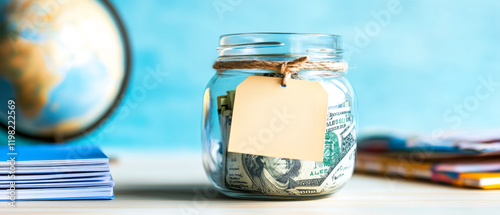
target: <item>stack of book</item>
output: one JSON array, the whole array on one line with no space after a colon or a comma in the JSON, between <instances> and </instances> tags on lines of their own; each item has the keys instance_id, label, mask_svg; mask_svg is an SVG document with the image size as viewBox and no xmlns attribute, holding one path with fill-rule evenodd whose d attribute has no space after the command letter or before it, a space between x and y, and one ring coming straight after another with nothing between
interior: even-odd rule
<instances>
[{"instance_id":1,"label":"stack of book","mask_svg":"<svg viewBox=\"0 0 500 215\"><path fill-rule=\"evenodd\" d=\"M500 189L500 130L495 132L468 134L443 134L438 137L425 137L421 136L409 137L400 135L388 134L380 134L370 135L360 139L356 163L356 171L384 175L388 177L394 177L411 178L427 180L435 182L467 187L485 189Z\"/></svg>"},{"instance_id":2,"label":"stack of book","mask_svg":"<svg viewBox=\"0 0 500 215\"><path fill-rule=\"evenodd\" d=\"M110 199L114 198L113 189L114 184L110 173L108 157L97 147L93 146L70 146L50 145L48 146L16 146L14 150L4 147L0 147L0 200L6 201L29 200L64 200L87 199Z\"/></svg>"}]
</instances>

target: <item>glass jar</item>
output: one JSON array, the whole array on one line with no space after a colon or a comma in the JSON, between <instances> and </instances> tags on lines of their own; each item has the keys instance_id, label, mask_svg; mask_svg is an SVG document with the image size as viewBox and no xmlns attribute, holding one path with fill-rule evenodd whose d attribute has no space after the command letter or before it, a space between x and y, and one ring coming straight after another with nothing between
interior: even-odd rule
<instances>
[{"instance_id":1,"label":"glass jar","mask_svg":"<svg viewBox=\"0 0 500 215\"><path fill-rule=\"evenodd\" d=\"M280 77L284 76L277 71L258 69L230 69L217 72L209 82L204 94L202 127L203 155L204 168L209 179L214 186L225 195L238 198L259 199L307 199L327 196L339 190L352 175L354 168L356 143L357 139L356 101L354 92L348 80L344 77L345 71L301 70L291 76L292 79L318 81L328 93L328 110L323 162L286 159L228 152L227 148L232 112L230 103L233 99L236 87L249 76L259 76ZM311 62L318 61L343 62L343 50L341 44L341 36L333 35L281 33L250 33L248 34L235 34L222 36L220 40L219 55L218 61L248 60L289 61L306 55Z\"/></svg>"}]
</instances>

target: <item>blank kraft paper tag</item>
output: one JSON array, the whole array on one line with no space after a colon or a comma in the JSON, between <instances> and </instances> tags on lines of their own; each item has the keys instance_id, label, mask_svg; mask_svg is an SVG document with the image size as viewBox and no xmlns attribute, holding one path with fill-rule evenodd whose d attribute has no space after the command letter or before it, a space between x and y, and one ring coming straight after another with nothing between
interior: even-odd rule
<instances>
[{"instance_id":1,"label":"blank kraft paper tag","mask_svg":"<svg viewBox=\"0 0 500 215\"><path fill-rule=\"evenodd\" d=\"M250 76L237 87L236 92L228 148L229 152L294 159L316 161L322 161L323 157L328 101L328 95L319 82L289 79L286 87L281 87L281 78Z\"/></svg>"}]
</instances>

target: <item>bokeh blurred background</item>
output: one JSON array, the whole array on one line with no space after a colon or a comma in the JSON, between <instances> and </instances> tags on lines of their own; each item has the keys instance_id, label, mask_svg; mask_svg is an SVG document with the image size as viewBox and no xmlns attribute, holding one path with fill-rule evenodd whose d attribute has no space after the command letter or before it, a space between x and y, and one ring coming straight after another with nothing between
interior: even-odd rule
<instances>
[{"instance_id":1,"label":"bokeh blurred background","mask_svg":"<svg viewBox=\"0 0 500 215\"><path fill-rule=\"evenodd\" d=\"M107 151L127 150L134 151L178 151L201 152L200 124L201 120L201 104L204 88L215 71L210 68L217 56L218 38L224 34L254 32L287 32L336 34L343 35L347 61L350 65L348 78L354 86L358 96L360 132L381 129L428 134L442 130L478 130L499 127L500 111L500 2L492 0L479 1L451 0L433 1L387 0L365 1L317 0L306 1L224 0L194 1L172 0L168 1L152 0L135 1L129 0L111 0L125 25L131 42L132 56L131 78L123 100L113 115L93 132L69 142L73 144L97 144ZM24 143L38 143L24 138L17 141ZM6 132L0 132L0 139L6 139Z\"/></svg>"}]
</instances>

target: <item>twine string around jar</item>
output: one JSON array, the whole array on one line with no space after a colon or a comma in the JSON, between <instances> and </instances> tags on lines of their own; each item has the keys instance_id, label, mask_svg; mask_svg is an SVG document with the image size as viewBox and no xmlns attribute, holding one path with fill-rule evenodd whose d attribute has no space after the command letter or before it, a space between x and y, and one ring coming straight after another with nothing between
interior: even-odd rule
<instances>
[{"instance_id":1,"label":"twine string around jar","mask_svg":"<svg viewBox=\"0 0 500 215\"><path fill-rule=\"evenodd\" d=\"M292 74L296 73L301 70L319 70L336 71L343 72L347 70L347 62L317 61L308 61L308 56L304 56L290 61L277 61L255 60L229 61L216 61L213 66L214 69L220 72L224 70L237 69L260 69L271 70L276 71L284 75L281 86L286 86L287 82L290 78Z\"/></svg>"}]
</instances>

